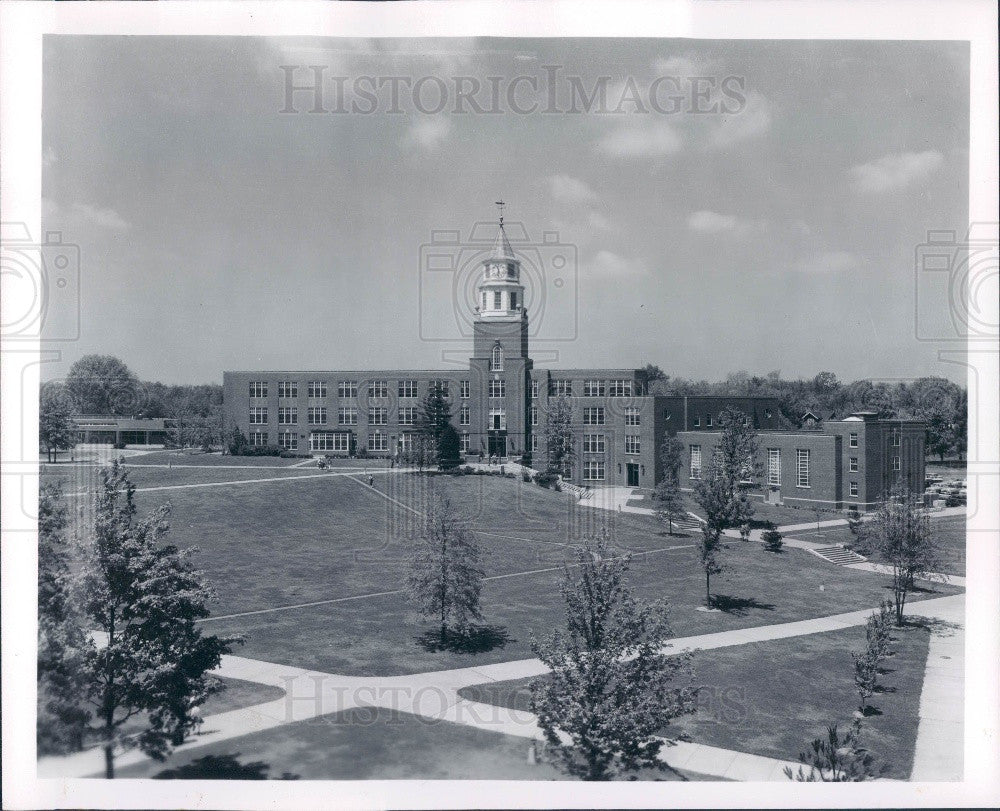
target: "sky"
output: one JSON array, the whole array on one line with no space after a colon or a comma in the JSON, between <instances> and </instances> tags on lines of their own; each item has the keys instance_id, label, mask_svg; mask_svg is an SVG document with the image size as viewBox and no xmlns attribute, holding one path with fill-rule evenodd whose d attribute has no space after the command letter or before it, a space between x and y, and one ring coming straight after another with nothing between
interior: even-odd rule
<instances>
[{"instance_id":1,"label":"sky","mask_svg":"<svg viewBox=\"0 0 1000 811\"><path fill-rule=\"evenodd\" d=\"M61 377L81 354L119 355L141 379L177 383L221 382L223 370L445 368L468 360L467 307L484 241L492 241L500 198L512 241L523 261L536 366L631 368L654 362L672 376L717 380L734 371L807 378L827 369L842 379L901 380L932 374L963 379L961 368L937 360L950 326L948 286L919 264L928 231L965 231L968 220L968 51L964 43L561 39L389 40L219 38L204 37L46 37L43 131L43 227L80 246L79 339L61 345L63 362L45 365L48 378ZM318 65L324 96L285 87L310 84ZM45 327L53 335L75 332L55 313ZM587 95L602 86L606 101L587 105Z\"/></svg>"}]
</instances>

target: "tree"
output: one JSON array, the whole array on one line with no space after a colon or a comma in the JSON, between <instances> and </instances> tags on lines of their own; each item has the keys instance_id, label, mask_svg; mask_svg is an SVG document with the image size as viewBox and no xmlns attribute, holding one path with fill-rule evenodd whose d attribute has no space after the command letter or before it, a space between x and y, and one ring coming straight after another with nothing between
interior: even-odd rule
<instances>
[{"instance_id":1,"label":"tree","mask_svg":"<svg viewBox=\"0 0 1000 811\"><path fill-rule=\"evenodd\" d=\"M451 419L451 405L444 392L444 387L439 383L432 382L422 403L418 417L418 430L434 438L435 446L441 434L450 423Z\"/></svg>"},{"instance_id":2,"label":"tree","mask_svg":"<svg viewBox=\"0 0 1000 811\"><path fill-rule=\"evenodd\" d=\"M230 454L236 456L243 455L249 445L247 437L238 426L234 426L233 430L229 434L227 446ZM177 444L181 445L182 436L178 430L177 439Z\"/></svg>"},{"instance_id":3,"label":"tree","mask_svg":"<svg viewBox=\"0 0 1000 811\"><path fill-rule=\"evenodd\" d=\"M436 451L436 460L440 469L447 470L455 468L461 461L460 439L458 433L452 425L447 424L438 437Z\"/></svg>"},{"instance_id":4,"label":"tree","mask_svg":"<svg viewBox=\"0 0 1000 811\"><path fill-rule=\"evenodd\" d=\"M412 434L410 446L404 455L406 460L417 467L419 472L423 472L434 460L437 454L437 443L433 436L422 431L417 431Z\"/></svg>"},{"instance_id":5,"label":"tree","mask_svg":"<svg viewBox=\"0 0 1000 811\"><path fill-rule=\"evenodd\" d=\"M571 474L575 456L574 435L571 422L572 412L570 400L565 396L560 396L549 401L549 408L546 418L545 434L547 457L547 472L567 477Z\"/></svg>"},{"instance_id":6,"label":"tree","mask_svg":"<svg viewBox=\"0 0 1000 811\"><path fill-rule=\"evenodd\" d=\"M772 523L770 528L766 529L761 535L765 550L779 554L783 546L783 536L774 528Z\"/></svg>"},{"instance_id":7,"label":"tree","mask_svg":"<svg viewBox=\"0 0 1000 811\"><path fill-rule=\"evenodd\" d=\"M759 463L759 444L756 431L747 415L735 408L725 408L720 415L719 422L722 430L715 460L718 466L718 471L732 503L729 517L723 529L733 527L749 521L753 517L754 509L748 494L761 475Z\"/></svg>"},{"instance_id":8,"label":"tree","mask_svg":"<svg viewBox=\"0 0 1000 811\"><path fill-rule=\"evenodd\" d=\"M72 590L69 543L66 534L68 519L59 486L45 481L39 489L38 524L38 633L37 672L38 692L37 743L39 752L47 755L81 750L90 715L79 699L85 685L83 659L91 643L83 629Z\"/></svg>"},{"instance_id":9,"label":"tree","mask_svg":"<svg viewBox=\"0 0 1000 811\"><path fill-rule=\"evenodd\" d=\"M861 725L860 714L856 714L846 733L841 737L836 725L828 727L827 737L814 739L810 750L799 754L799 761L809 768L808 773L800 766L796 775L790 767L785 767L784 772L788 779L803 782L860 782L885 774L886 765L876 766L875 758L861 743Z\"/></svg>"},{"instance_id":10,"label":"tree","mask_svg":"<svg viewBox=\"0 0 1000 811\"><path fill-rule=\"evenodd\" d=\"M625 583L630 557L612 555L603 536L576 550L576 566L565 568L561 591L566 613L566 629L540 642L532 638L532 651L552 670L551 676L532 683L531 706L547 742L557 752L562 769L585 780L605 780L646 767L665 768L658 754L667 740L661 736L671 720L694 709L694 693L674 685L676 675L690 668L689 654L666 656L659 651L671 634L664 603L639 603Z\"/></svg>"},{"instance_id":11,"label":"tree","mask_svg":"<svg viewBox=\"0 0 1000 811\"><path fill-rule=\"evenodd\" d=\"M874 550L876 555L891 566L893 598L897 625L902 625L905 603L908 595L914 588L916 579L931 573L937 562L937 553L930 534L929 519L922 509L922 502L902 483L897 481L861 530L862 539Z\"/></svg>"},{"instance_id":12,"label":"tree","mask_svg":"<svg viewBox=\"0 0 1000 811\"><path fill-rule=\"evenodd\" d=\"M72 405L67 392L64 387L53 384L47 384L41 387L39 418L39 439L47 453L48 461L52 462L56 460L60 450L69 450L75 447L77 438L77 431L71 419Z\"/></svg>"},{"instance_id":13,"label":"tree","mask_svg":"<svg viewBox=\"0 0 1000 811\"><path fill-rule=\"evenodd\" d=\"M474 535L460 518L446 496L433 501L427 513L421 538L415 547L407 583L410 593L424 615L438 620L441 646L446 645L449 631L466 632L472 621L481 619L480 596L484 573L479 567L480 552Z\"/></svg>"},{"instance_id":14,"label":"tree","mask_svg":"<svg viewBox=\"0 0 1000 811\"><path fill-rule=\"evenodd\" d=\"M96 714L92 731L99 735L105 752L106 777L114 778L115 747L122 742L121 728L130 718L144 713L147 724L137 739L144 753L160 761L197 724L191 710L205 701L213 684L206 676L239 639L204 636L196 622L210 615L206 605L212 594L189 559L194 549L182 551L163 541L169 529L169 508L164 506L139 519L134 498L135 488L120 460L101 470L96 498L94 531L84 546L80 588L85 619L105 635L105 645L91 647L84 658L87 675L86 699Z\"/></svg>"},{"instance_id":15,"label":"tree","mask_svg":"<svg viewBox=\"0 0 1000 811\"><path fill-rule=\"evenodd\" d=\"M655 383L662 381L667 381L668 375L657 365L649 363L644 367L637 370L636 377L640 385L640 393L646 394L650 393L650 387Z\"/></svg>"},{"instance_id":16,"label":"tree","mask_svg":"<svg viewBox=\"0 0 1000 811\"><path fill-rule=\"evenodd\" d=\"M68 373L65 385L76 403L79 414L130 415L139 413L139 396L140 386L136 377L123 362L114 356L91 354L81 358L72 365Z\"/></svg>"},{"instance_id":17,"label":"tree","mask_svg":"<svg viewBox=\"0 0 1000 811\"><path fill-rule=\"evenodd\" d=\"M661 450L661 462L663 470L663 477L653 490L653 498L656 518L662 523L666 523L668 527L668 534L673 534L673 522L687 516L687 512L680 488L680 471L683 465L683 445L676 437L668 434L665 438Z\"/></svg>"}]
</instances>

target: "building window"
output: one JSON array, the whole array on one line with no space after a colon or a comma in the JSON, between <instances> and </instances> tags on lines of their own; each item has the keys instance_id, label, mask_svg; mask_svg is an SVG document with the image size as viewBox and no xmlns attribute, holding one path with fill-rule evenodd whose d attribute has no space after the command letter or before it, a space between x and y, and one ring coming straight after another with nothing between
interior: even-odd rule
<instances>
[{"instance_id":1,"label":"building window","mask_svg":"<svg viewBox=\"0 0 1000 811\"><path fill-rule=\"evenodd\" d=\"M602 460L592 459L587 459L583 465L583 479L586 481L603 481L605 477L605 464Z\"/></svg>"},{"instance_id":2,"label":"building window","mask_svg":"<svg viewBox=\"0 0 1000 811\"><path fill-rule=\"evenodd\" d=\"M255 432L251 431L248 435L248 441L251 446L260 447L266 446L268 443L268 436L267 432Z\"/></svg>"},{"instance_id":3,"label":"building window","mask_svg":"<svg viewBox=\"0 0 1000 811\"><path fill-rule=\"evenodd\" d=\"M404 454L412 451L414 442L414 434L410 432L403 432L399 438L399 450Z\"/></svg>"},{"instance_id":4,"label":"building window","mask_svg":"<svg viewBox=\"0 0 1000 811\"><path fill-rule=\"evenodd\" d=\"M324 407L308 407L308 423L311 425L323 425L327 424L327 409Z\"/></svg>"},{"instance_id":5,"label":"building window","mask_svg":"<svg viewBox=\"0 0 1000 811\"><path fill-rule=\"evenodd\" d=\"M698 428L700 428L701 424L700 417L694 417L693 420L693 427Z\"/></svg>"},{"instance_id":6,"label":"building window","mask_svg":"<svg viewBox=\"0 0 1000 811\"><path fill-rule=\"evenodd\" d=\"M859 486L857 481L851 481L849 487L849 495L856 498L859 494Z\"/></svg>"},{"instance_id":7,"label":"building window","mask_svg":"<svg viewBox=\"0 0 1000 811\"><path fill-rule=\"evenodd\" d=\"M388 409L384 407L376 407L369 409L369 414L368 425L386 425L388 421L387 418L387 413Z\"/></svg>"},{"instance_id":8,"label":"building window","mask_svg":"<svg viewBox=\"0 0 1000 811\"><path fill-rule=\"evenodd\" d=\"M539 417L538 410L538 406L532 406L530 410L530 417L532 426L537 426Z\"/></svg>"},{"instance_id":9,"label":"building window","mask_svg":"<svg viewBox=\"0 0 1000 811\"><path fill-rule=\"evenodd\" d=\"M489 396L491 398L501 398L505 396L505 380L490 380L488 388Z\"/></svg>"},{"instance_id":10,"label":"building window","mask_svg":"<svg viewBox=\"0 0 1000 811\"><path fill-rule=\"evenodd\" d=\"M609 392L610 396L617 397L632 396L632 381L627 379L617 379L615 380L611 380L609 386Z\"/></svg>"},{"instance_id":11,"label":"building window","mask_svg":"<svg viewBox=\"0 0 1000 811\"><path fill-rule=\"evenodd\" d=\"M398 412L399 416L399 425L415 425L416 408L411 406L412 407L400 407Z\"/></svg>"},{"instance_id":12,"label":"building window","mask_svg":"<svg viewBox=\"0 0 1000 811\"><path fill-rule=\"evenodd\" d=\"M290 432L280 432L278 435L278 446L286 450L296 450L298 438L296 433Z\"/></svg>"},{"instance_id":13,"label":"building window","mask_svg":"<svg viewBox=\"0 0 1000 811\"><path fill-rule=\"evenodd\" d=\"M549 391L550 396L572 396L572 380L554 380L550 382Z\"/></svg>"},{"instance_id":14,"label":"building window","mask_svg":"<svg viewBox=\"0 0 1000 811\"><path fill-rule=\"evenodd\" d=\"M810 487L810 450L806 449L796 449L797 473L797 487L806 488Z\"/></svg>"},{"instance_id":15,"label":"building window","mask_svg":"<svg viewBox=\"0 0 1000 811\"><path fill-rule=\"evenodd\" d=\"M638 407L632 406L627 406L624 411L625 423L626 426L640 426L640 411Z\"/></svg>"},{"instance_id":16,"label":"building window","mask_svg":"<svg viewBox=\"0 0 1000 811\"><path fill-rule=\"evenodd\" d=\"M898 456L894 456L892 459L892 471L901 471L901 458Z\"/></svg>"},{"instance_id":17,"label":"building window","mask_svg":"<svg viewBox=\"0 0 1000 811\"><path fill-rule=\"evenodd\" d=\"M268 411L266 407L250 407L249 422L250 425L266 425L268 421Z\"/></svg>"},{"instance_id":18,"label":"building window","mask_svg":"<svg viewBox=\"0 0 1000 811\"><path fill-rule=\"evenodd\" d=\"M604 396L605 392L605 385L603 380L587 380L584 382L583 393L585 397L591 397Z\"/></svg>"},{"instance_id":19,"label":"building window","mask_svg":"<svg viewBox=\"0 0 1000 811\"><path fill-rule=\"evenodd\" d=\"M384 452L388 450L388 435L382 432L374 431L368 435L368 449L371 451L380 452Z\"/></svg>"},{"instance_id":20,"label":"building window","mask_svg":"<svg viewBox=\"0 0 1000 811\"><path fill-rule=\"evenodd\" d=\"M586 453L604 453L606 445L605 442L605 435L601 434L584 434L583 441L583 451Z\"/></svg>"},{"instance_id":21,"label":"building window","mask_svg":"<svg viewBox=\"0 0 1000 811\"><path fill-rule=\"evenodd\" d=\"M430 382L430 386L439 392L444 397L449 397L449 380L436 380Z\"/></svg>"},{"instance_id":22,"label":"building window","mask_svg":"<svg viewBox=\"0 0 1000 811\"><path fill-rule=\"evenodd\" d=\"M505 409L491 409L489 413L489 429L494 430L505 430L507 426Z\"/></svg>"},{"instance_id":23,"label":"building window","mask_svg":"<svg viewBox=\"0 0 1000 811\"><path fill-rule=\"evenodd\" d=\"M899 428L895 428L890 431L890 443L892 447L899 447L901 443L901 432Z\"/></svg>"},{"instance_id":24,"label":"building window","mask_svg":"<svg viewBox=\"0 0 1000 811\"><path fill-rule=\"evenodd\" d=\"M713 425L713 420L711 415L706 415L706 427L710 429Z\"/></svg>"},{"instance_id":25,"label":"building window","mask_svg":"<svg viewBox=\"0 0 1000 811\"><path fill-rule=\"evenodd\" d=\"M297 424L297 408L293 407L279 407L278 412L278 424L281 425Z\"/></svg>"},{"instance_id":26,"label":"building window","mask_svg":"<svg viewBox=\"0 0 1000 811\"><path fill-rule=\"evenodd\" d=\"M249 384L249 396L252 398L262 398L268 396L268 383L265 381L251 381Z\"/></svg>"},{"instance_id":27,"label":"building window","mask_svg":"<svg viewBox=\"0 0 1000 811\"><path fill-rule=\"evenodd\" d=\"M327 384L323 381L310 381L307 385L307 394L309 398L319 399L320 398L327 398Z\"/></svg>"},{"instance_id":28,"label":"building window","mask_svg":"<svg viewBox=\"0 0 1000 811\"><path fill-rule=\"evenodd\" d=\"M388 381L384 380L374 380L369 384L368 391L368 396L371 398L384 398L388 396Z\"/></svg>"},{"instance_id":29,"label":"building window","mask_svg":"<svg viewBox=\"0 0 1000 811\"><path fill-rule=\"evenodd\" d=\"M858 457L849 457L849 472L859 472L859 462Z\"/></svg>"},{"instance_id":30,"label":"building window","mask_svg":"<svg viewBox=\"0 0 1000 811\"><path fill-rule=\"evenodd\" d=\"M350 444L350 434L343 432L312 432L310 435L310 451L325 451L348 452Z\"/></svg>"},{"instance_id":31,"label":"building window","mask_svg":"<svg viewBox=\"0 0 1000 811\"><path fill-rule=\"evenodd\" d=\"M415 398L418 396L417 381L413 380L403 380L398 382L398 396L401 398Z\"/></svg>"},{"instance_id":32,"label":"building window","mask_svg":"<svg viewBox=\"0 0 1000 811\"><path fill-rule=\"evenodd\" d=\"M531 434L531 451L535 454L538 450L538 436L535 434Z\"/></svg>"},{"instance_id":33,"label":"building window","mask_svg":"<svg viewBox=\"0 0 1000 811\"><path fill-rule=\"evenodd\" d=\"M294 398L298 396L298 387L297 382L289 381L280 381L278 384L278 398Z\"/></svg>"},{"instance_id":34,"label":"building window","mask_svg":"<svg viewBox=\"0 0 1000 811\"><path fill-rule=\"evenodd\" d=\"M470 408L467 406L461 406L459 414L459 425L466 426L470 425Z\"/></svg>"},{"instance_id":35,"label":"building window","mask_svg":"<svg viewBox=\"0 0 1000 811\"><path fill-rule=\"evenodd\" d=\"M517 309L517 293L513 291L509 293L510 305L509 309L513 310Z\"/></svg>"},{"instance_id":36,"label":"building window","mask_svg":"<svg viewBox=\"0 0 1000 811\"><path fill-rule=\"evenodd\" d=\"M460 434L460 452L466 454L470 453L470 436L468 432L464 432Z\"/></svg>"},{"instance_id":37,"label":"building window","mask_svg":"<svg viewBox=\"0 0 1000 811\"><path fill-rule=\"evenodd\" d=\"M636 435L625 435L625 454L640 454L640 436Z\"/></svg>"},{"instance_id":38,"label":"building window","mask_svg":"<svg viewBox=\"0 0 1000 811\"><path fill-rule=\"evenodd\" d=\"M499 291L494 291L493 302L493 309L498 310L502 309L502 293Z\"/></svg>"},{"instance_id":39,"label":"building window","mask_svg":"<svg viewBox=\"0 0 1000 811\"><path fill-rule=\"evenodd\" d=\"M858 447L858 433L849 433L849 447L855 448Z\"/></svg>"},{"instance_id":40,"label":"building window","mask_svg":"<svg viewBox=\"0 0 1000 811\"><path fill-rule=\"evenodd\" d=\"M487 292L483 291L481 295L482 300L482 304L481 306L483 310L487 310Z\"/></svg>"},{"instance_id":41,"label":"building window","mask_svg":"<svg viewBox=\"0 0 1000 811\"><path fill-rule=\"evenodd\" d=\"M536 379L531 382L531 396L534 400L538 398L539 388L539 383Z\"/></svg>"},{"instance_id":42,"label":"building window","mask_svg":"<svg viewBox=\"0 0 1000 811\"><path fill-rule=\"evenodd\" d=\"M491 356L490 367L490 371L503 371L504 366L503 365L504 360L503 349L498 342L493 348Z\"/></svg>"},{"instance_id":43,"label":"building window","mask_svg":"<svg viewBox=\"0 0 1000 811\"><path fill-rule=\"evenodd\" d=\"M771 486L780 486L780 463L781 453L780 449L772 448L768 450L768 484Z\"/></svg>"},{"instance_id":44,"label":"building window","mask_svg":"<svg viewBox=\"0 0 1000 811\"><path fill-rule=\"evenodd\" d=\"M702 450L700 445L691 445L689 449L690 461L690 479L700 479L702 468Z\"/></svg>"},{"instance_id":45,"label":"building window","mask_svg":"<svg viewBox=\"0 0 1000 811\"><path fill-rule=\"evenodd\" d=\"M340 381L338 384L338 397L343 398L356 398L358 395L358 385L356 381Z\"/></svg>"},{"instance_id":46,"label":"building window","mask_svg":"<svg viewBox=\"0 0 1000 811\"><path fill-rule=\"evenodd\" d=\"M338 424L343 425L358 425L358 409L355 407L340 407L338 410Z\"/></svg>"},{"instance_id":47,"label":"building window","mask_svg":"<svg viewBox=\"0 0 1000 811\"><path fill-rule=\"evenodd\" d=\"M605 425L605 409L602 407L589 407L584 409L583 420L583 425Z\"/></svg>"},{"instance_id":48,"label":"building window","mask_svg":"<svg viewBox=\"0 0 1000 811\"><path fill-rule=\"evenodd\" d=\"M470 399L471 390L470 381L466 380L461 380L459 383L460 394L460 398L465 399Z\"/></svg>"}]
</instances>

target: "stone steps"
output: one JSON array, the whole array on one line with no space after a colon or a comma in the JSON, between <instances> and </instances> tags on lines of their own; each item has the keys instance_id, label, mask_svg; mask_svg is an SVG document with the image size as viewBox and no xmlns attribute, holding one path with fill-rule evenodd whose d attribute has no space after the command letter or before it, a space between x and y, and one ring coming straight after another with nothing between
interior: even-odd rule
<instances>
[{"instance_id":1,"label":"stone steps","mask_svg":"<svg viewBox=\"0 0 1000 811\"><path fill-rule=\"evenodd\" d=\"M814 548L809 551L829 562L839 565L846 565L864 562L868 559L859 554L842 546L836 545L831 546Z\"/></svg>"}]
</instances>

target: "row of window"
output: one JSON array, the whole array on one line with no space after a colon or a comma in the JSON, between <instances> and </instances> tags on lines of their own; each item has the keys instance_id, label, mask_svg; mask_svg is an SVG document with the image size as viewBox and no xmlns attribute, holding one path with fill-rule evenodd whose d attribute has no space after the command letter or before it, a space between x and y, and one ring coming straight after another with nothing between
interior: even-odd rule
<instances>
[{"instance_id":1,"label":"row of window","mask_svg":"<svg viewBox=\"0 0 1000 811\"><path fill-rule=\"evenodd\" d=\"M811 486L811 451L807 449L796 449L796 483L798 487L807 488ZM781 486L781 449L769 448L767 452L767 467L766 474L768 485L775 486ZM689 445L690 478L695 479L701 478L703 466L702 449L700 445ZM745 479L747 480L751 477L749 471ZM716 447L715 452L719 452Z\"/></svg>"},{"instance_id":2,"label":"row of window","mask_svg":"<svg viewBox=\"0 0 1000 811\"><path fill-rule=\"evenodd\" d=\"M397 386L397 393L400 398L418 398L418 380L399 380ZM369 382L367 386L368 396L374 398L389 397L389 380L375 380ZM277 386L277 394L279 398L298 398L299 386L298 381L278 381ZM337 385L337 397L342 398L357 398L360 384L356 381L339 381ZM321 399L328 397L328 384L324 381L309 381L307 385L307 397L313 399ZM249 386L249 397L254 398L267 398L270 384L266 381L250 381ZM450 396L450 386L448 380L431 380L428 385L438 388L444 396ZM472 394L469 380L463 380L459 382L459 397L466 399Z\"/></svg>"},{"instance_id":3,"label":"row of window","mask_svg":"<svg viewBox=\"0 0 1000 811\"><path fill-rule=\"evenodd\" d=\"M605 424L605 411L603 407L593 407L584 409L584 424ZM626 407L624 410L624 424L627 426L639 426L641 423L640 411L638 407ZM533 405L530 410L530 415L531 425L535 426L539 425L539 408Z\"/></svg>"},{"instance_id":4,"label":"row of window","mask_svg":"<svg viewBox=\"0 0 1000 811\"><path fill-rule=\"evenodd\" d=\"M345 432L312 432L309 437L309 452L349 452L352 448L352 434ZM367 445L368 451L385 452L389 451L389 435L378 430L368 434ZM277 437L277 445L286 450L297 450L299 437L294 432L278 432ZM269 444L269 434L265 432L249 432L248 437L249 444L253 446L265 446ZM405 453L413 448L413 433L403 433L399 439L399 450ZM462 453L468 453L470 448L470 438L468 433L461 433L460 438L460 449Z\"/></svg>"},{"instance_id":5,"label":"row of window","mask_svg":"<svg viewBox=\"0 0 1000 811\"><path fill-rule=\"evenodd\" d=\"M587 397L601 397L605 396L618 397L625 397L632 396L634 389L632 379L615 379L610 381L600 380L582 380L582 396ZM550 396L574 396L574 380L550 380L548 389ZM538 397L538 381L532 381L532 397Z\"/></svg>"}]
</instances>

